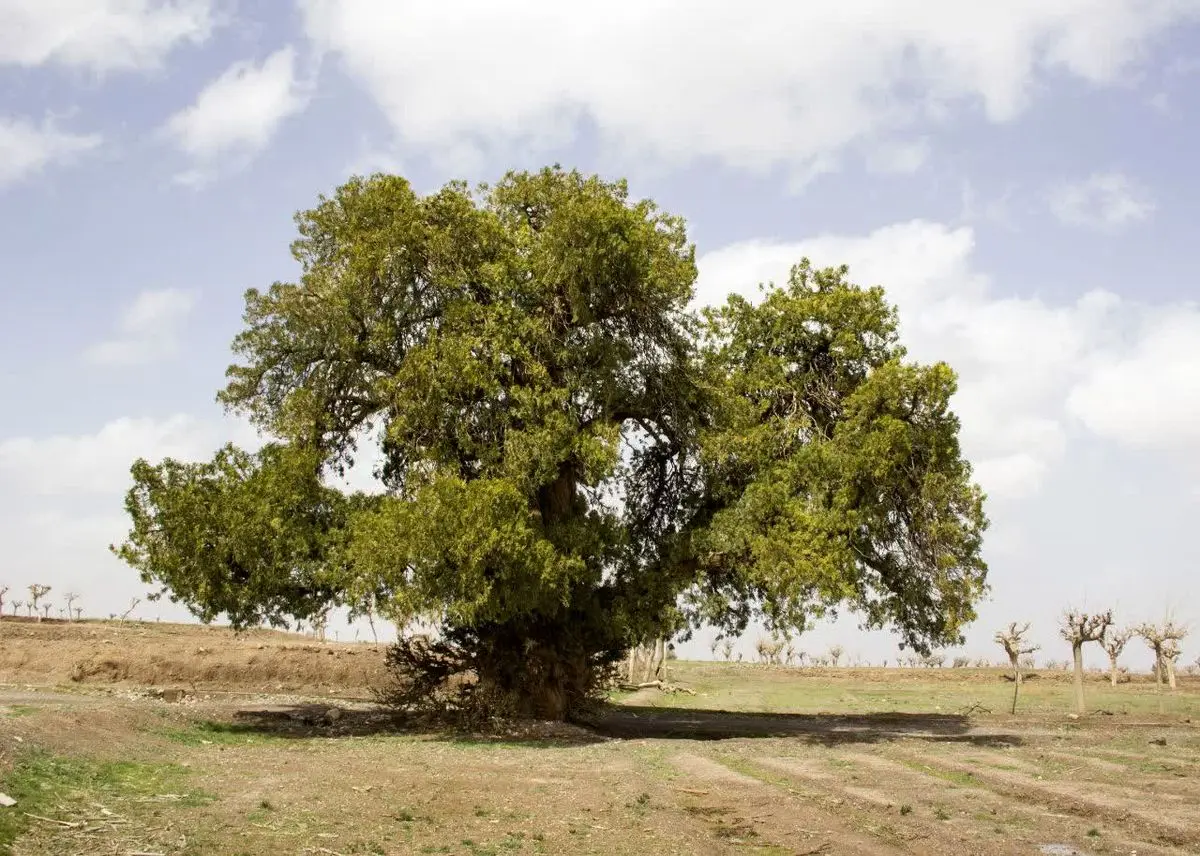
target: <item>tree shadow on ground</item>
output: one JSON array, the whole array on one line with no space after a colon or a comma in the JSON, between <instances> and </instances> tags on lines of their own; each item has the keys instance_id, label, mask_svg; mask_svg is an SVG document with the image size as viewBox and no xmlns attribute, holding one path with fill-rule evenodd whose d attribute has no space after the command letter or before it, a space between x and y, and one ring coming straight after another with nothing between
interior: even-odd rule
<instances>
[{"instance_id":1,"label":"tree shadow on ground","mask_svg":"<svg viewBox=\"0 0 1200 856\"><path fill-rule=\"evenodd\" d=\"M601 742L608 738L589 729L567 723L528 721L504 722L485 729L466 729L454 722L427 716L418 717L381 706L346 708L328 704L301 703L237 709L233 714L231 723L204 723L204 727L236 735L302 739L348 737L402 737L449 742L464 746L502 744L547 748L584 745ZM331 718L330 711L338 711Z\"/></svg>"},{"instance_id":2,"label":"tree shadow on ground","mask_svg":"<svg viewBox=\"0 0 1200 856\"><path fill-rule=\"evenodd\" d=\"M1024 743L1019 735L1001 730L974 727L966 714L898 713L834 714L759 713L700 709L680 709L630 705L610 708L588 724L596 733L615 738L638 738L716 740L744 738L794 738L806 743L830 746L859 743L878 743L901 739L908 739L987 746L1015 746Z\"/></svg>"},{"instance_id":3,"label":"tree shadow on ground","mask_svg":"<svg viewBox=\"0 0 1200 856\"><path fill-rule=\"evenodd\" d=\"M884 742L907 739L986 746L1018 746L1024 742L1019 735L1002 730L974 727L966 714L887 713L841 714L756 713L700 709L679 709L624 705L608 705L577 724L545 722L507 722L485 730L467 730L426 718L418 719L382 707L360 708L332 708L328 705L298 704L239 709L222 729L231 733L291 738L404 736L470 745L512 744L545 748L585 745L612 739L656 739L717 740L747 738L792 738L809 744L829 746Z\"/></svg>"}]
</instances>

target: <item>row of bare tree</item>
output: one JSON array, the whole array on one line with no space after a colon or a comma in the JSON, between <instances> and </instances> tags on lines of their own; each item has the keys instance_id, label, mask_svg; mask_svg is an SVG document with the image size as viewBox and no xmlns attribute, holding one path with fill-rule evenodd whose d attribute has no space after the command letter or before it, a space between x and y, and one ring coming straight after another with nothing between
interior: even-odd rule
<instances>
[{"instance_id":1,"label":"row of bare tree","mask_svg":"<svg viewBox=\"0 0 1200 856\"><path fill-rule=\"evenodd\" d=\"M17 615L21 607L25 606L28 617L36 617L38 621L49 618L53 603L45 599L51 590L51 586L35 583L27 587L29 594L28 600L8 599L12 615ZM82 614L82 609L74 606L79 596L72 592L67 592L63 597L67 606L58 608L59 615L69 620L78 620ZM0 613L2 613L10 587L0 583Z\"/></svg>"},{"instance_id":2,"label":"row of bare tree","mask_svg":"<svg viewBox=\"0 0 1200 856\"><path fill-rule=\"evenodd\" d=\"M50 613L55 604L47 598L53 587L43 584L35 583L27 586L29 596L27 600L6 598L11 589L7 584L0 584L0 615L6 602L9 606L11 615L17 616L23 606L26 610L27 616L36 618L39 622L50 617ZM79 598L77 593L69 591L62 595L65 606L58 607L58 615L68 621L82 620L83 608L75 605ZM141 602L141 598L131 598L129 609L120 615L110 614L109 619L127 620Z\"/></svg>"},{"instance_id":3,"label":"row of bare tree","mask_svg":"<svg viewBox=\"0 0 1200 856\"><path fill-rule=\"evenodd\" d=\"M1177 688L1176 663L1182 651L1181 642L1187 635L1187 629L1168 618L1159 623L1144 623L1121 628L1116 627L1111 609L1101 613L1090 613L1069 609L1062 616L1059 630L1061 637L1071 645L1074 676L1075 707L1078 713L1085 713L1083 654L1083 645L1093 642L1101 644L1109 659L1111 684L1116 687L1119 679L1118 661L1128 642L1135 637L1143 639L1154 654L1154 673L1156 685L1161 686L1165 679L1171 689ZM1019 689L1023 679L1023 669L1028 664L1027 656L1040 648L1027 640L1030 623L1020 624L1015 622L995 634L995 639L1008 656L1014 673L1014 690L1012 710L1015 714Z\"/></svg>"}]
</instances>

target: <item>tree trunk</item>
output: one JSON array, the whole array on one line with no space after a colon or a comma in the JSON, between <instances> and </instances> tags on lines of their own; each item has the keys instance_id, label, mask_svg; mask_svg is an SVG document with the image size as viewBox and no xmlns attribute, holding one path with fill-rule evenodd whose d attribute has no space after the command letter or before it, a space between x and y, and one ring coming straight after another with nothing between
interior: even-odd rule
<instances>
[{"instance_id":1,"label":"tree trunk","mask_svg":"<svg viewBox=\"0 0 1200 856\"><path fill-rule=\"evenodd\" d=\"M1171 658L1164 658L1167 675L1168 685L1171 690L1177 689L1176 674L1175 675L1174 660Z\"/></svg>"},{"instance_id":2,"label":"tree trunk","mask_svg":"<svg viewBox=\"0 0 1200 856\"><path fill-rule=\"evenodd\" d=\"M1015 656L1010 658L1014 674L1014 690L1011 709L1012 716L1016 713L1019 691L1022 681L1022 676L1018 657Z\"/></svg>"},{"instance_id":3,"label":"tree trunk","mask_svg":"<svg viewBox=\"0 0 1200 856\"><path fill-rule=\"evenodd\" d=\"M1110 654L1110 673L1111 685L1115 687L1118 685L1118 657L1114 655Z\"/></svg>"},{"instance_id":4,"label":"tree trunk","mask_svg":"<svg viewBox=\"0 0 1200 856\"><path fill-rule=\"evenodd\" d=\"M1156 685L1160 686L1163 682L1163 670L1162 666L1163 662L1163 657L1160 651L1156 650L1155 653L1155 661L1153 671Z\"/></svg>"},{"instance_id":5,"label":"tree trunk","mask_svg":"<svg viewBox=\"0 0 1200 856\"><path fill-rule=\"evenodd\" d=\"M1073 651L1074 669L1074 689L1076 712L1082 715L1085 711L1084 684L1082 646L1082 642L1074 642L1072 646Z\"/></svg>"}]
</instances>

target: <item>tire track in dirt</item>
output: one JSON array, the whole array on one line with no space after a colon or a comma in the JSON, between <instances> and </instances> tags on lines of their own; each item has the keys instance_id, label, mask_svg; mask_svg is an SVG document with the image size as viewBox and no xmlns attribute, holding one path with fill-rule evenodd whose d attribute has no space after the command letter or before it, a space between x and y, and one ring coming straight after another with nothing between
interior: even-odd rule
<instances>
[{"instance_id":1,"label":"tire track in dirt","mask_svg":"<svg viewBox=\"0 0 1200 856\"><path fill-rule=\"evenodd\" d=\"M1057 763L1072 765L1066 770L1051 770L1046 774L1050 777L1059 778L1088 769L1095 775L1102 776L1104 784L1118 784L1136 781L1140 783L1139 790L1155 795L1162 794L1200 807L1200 769L1192 769L1182 764L1171 765L1144 758L1122 763L1095 756L1086 751L1072 752L1057 750L1043 750L1038 754L1048 757ZM1138 763L1158 763L1163 768L1153 772L1134 767Z\"/></svg>"},{"instance_id":2,"label":"tire track in dirt","mask_svg":"<svg viewBox=\"0 0 1200 856\"><path fill-rule=\"evenodd\" d=\"M983 823L1002 825L1006 834L1024 845L1013 852L1028 853L1040 845L1051 843L1070 843L1082 852L1088 852L1090 843L1085 831L1092 826L1090 819L1047 811L1046 807L1016 800L988 787L981 776L971 773L969 782L956 784L940 777L936 767L921 763L929 772L914 769L912 764L873 753L854 753L853 761L870 768L892 785L914 795L913 800L927 806L945 807ZM1123 830L1109 829L1104 836L1108 848L1115 846L1122 852L1135 852L1142 856L1185 854L1189 852L1121 834ZM1006 852L997 847L986 852Z\"/></svg>"},{"instance_id":3,"label":"tire track in dirt","mask_svg":"<svg viewBox=\"0 0 1200 856\"><path fill-rule=\"evenodd\" d=\"M1022 845L1013 842L1010 831L998 831L991 817L980 819L973 812L965 822L954 823L949 816L943 818L937 801L925 801L929 810L921 813L902 812L901 805L919 802L901 789L895 789L895 777L866 776L864 782L855 778L861 767L852 766L862 753L820 750L814 755L754 753L729 758L743 769L758 769L761 777L795 797L821 805L829 812L848 821L852 828L884 841L896 852L924 854L978 854L982 856L1016 856L1030 853L1039 841L1029 840ZM916 792L927 794L932 783L913 773Z\"/></svg>"},{"instance_id":4,"label":"tire track in dirt","mask_svg":"<svg viewBox=\"0 0 1200 856\"><path fill-rule=\"evenodd\" d=\"M997 769L983 769L932 754L920 754L892 746L886 754L891 760L928 768L934 773L968 775L991 791L1022 802L1037 800L1043 805L1055 811L1094 821L1102 819L1107 823L1121 828L1130 837L1156 842L1156 846L1182 847L1184 853L1195 853L1200 843L1200 829L1194 819L1189 820L1162 811L1161 805L1145 808L1145 794L1131 788L1119 788L1088 783L1070 783L1034 778L1025 774Z\"/></svg>"},{"instance_id":5,"label":"tire track in dirt","mask_svg":"<svg viewBox=\"0 0 1200 856\"><path fill-rule=\"evenodd\" d=\"M687 777L688 787L675 786L683 809L694 816L709 818L716 839L729 843L769 843L795 854L835 854L847 856L892 856L924 852L864 834L847 821L846 813L830 810L808 798L811 794L792 791L735 769L715 757L700 753L682 752L669 757L670 764Z\"/></svg>"},{"instance_id":6,"label":"tire track in dirt","mask_svg":"<svg viewBox=\"0 0 1200 856\"><path fill-rule=\"evenodd\" d=\"M882 778L874 768L867 782L886 783L887 790L861 783L855 778L866 764L859 765L866 755L852 752L823 757L823 761L791 756L757 757L751 762L793 782L821 790L825 798L853 806L866 825L879 824L881 817L888 817L894 827L902 829L913 842L913 853L977 854L991 856L1023 856L1031 851L1033 841L1016 841L1007 831L1003 837L996 835L994 820L983 823L975 816L979 807L968 804L954 806L960 814L971 817L966 823L940 814L955 801L930 795L932 789L945 790L945 782L927 781L920 775L904 769L888 768ZM914 804L922 810L909 815L901 815L901 805L910 810ZM833 759L839 766L829 765Z\"/></svg>"}]
</instances>

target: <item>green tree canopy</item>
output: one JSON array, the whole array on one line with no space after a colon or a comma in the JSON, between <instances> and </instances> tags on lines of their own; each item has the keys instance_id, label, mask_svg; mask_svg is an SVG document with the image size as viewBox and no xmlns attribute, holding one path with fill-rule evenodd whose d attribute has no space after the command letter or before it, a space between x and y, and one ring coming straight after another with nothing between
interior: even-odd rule
<instances>
[{"instance_id":1,"label":"green tree canopy","mask_svg":"<svg viewBox=\"0 0 1200 856\"><path fill-rule=\"evenodd\" d=\"M949 407L956 380L949 366L912 364L898 341L896 314L880 289L852 285L845 268L816 270L802 260L785 285L765 287L759 304L736 297L703 315L689 311L697 269L682 221L628 195L626 185L555 168L516 174L474 192L460 182L421 197L399 176L356 177L297 217L299 281L246 292L245 323L220 401L278 440L254 456L226 447L208 464L136 462L127 505L134 527L117 554L206 621L224 612L236 625L310 617L334 605L381 604L392 616L435 616L483 683L521 697L529 713L562 717L627 646L654 634L683 632L706 621L733 633L758 617L784 631L843 603L860 612L867 627L892 627L917 650L958 641L984 585L982 496L957 445L959 424ZM367 436L378 436L384 494L347 496L324 485L321 477L351 464Z\"/></svg>"}]
</instances>

